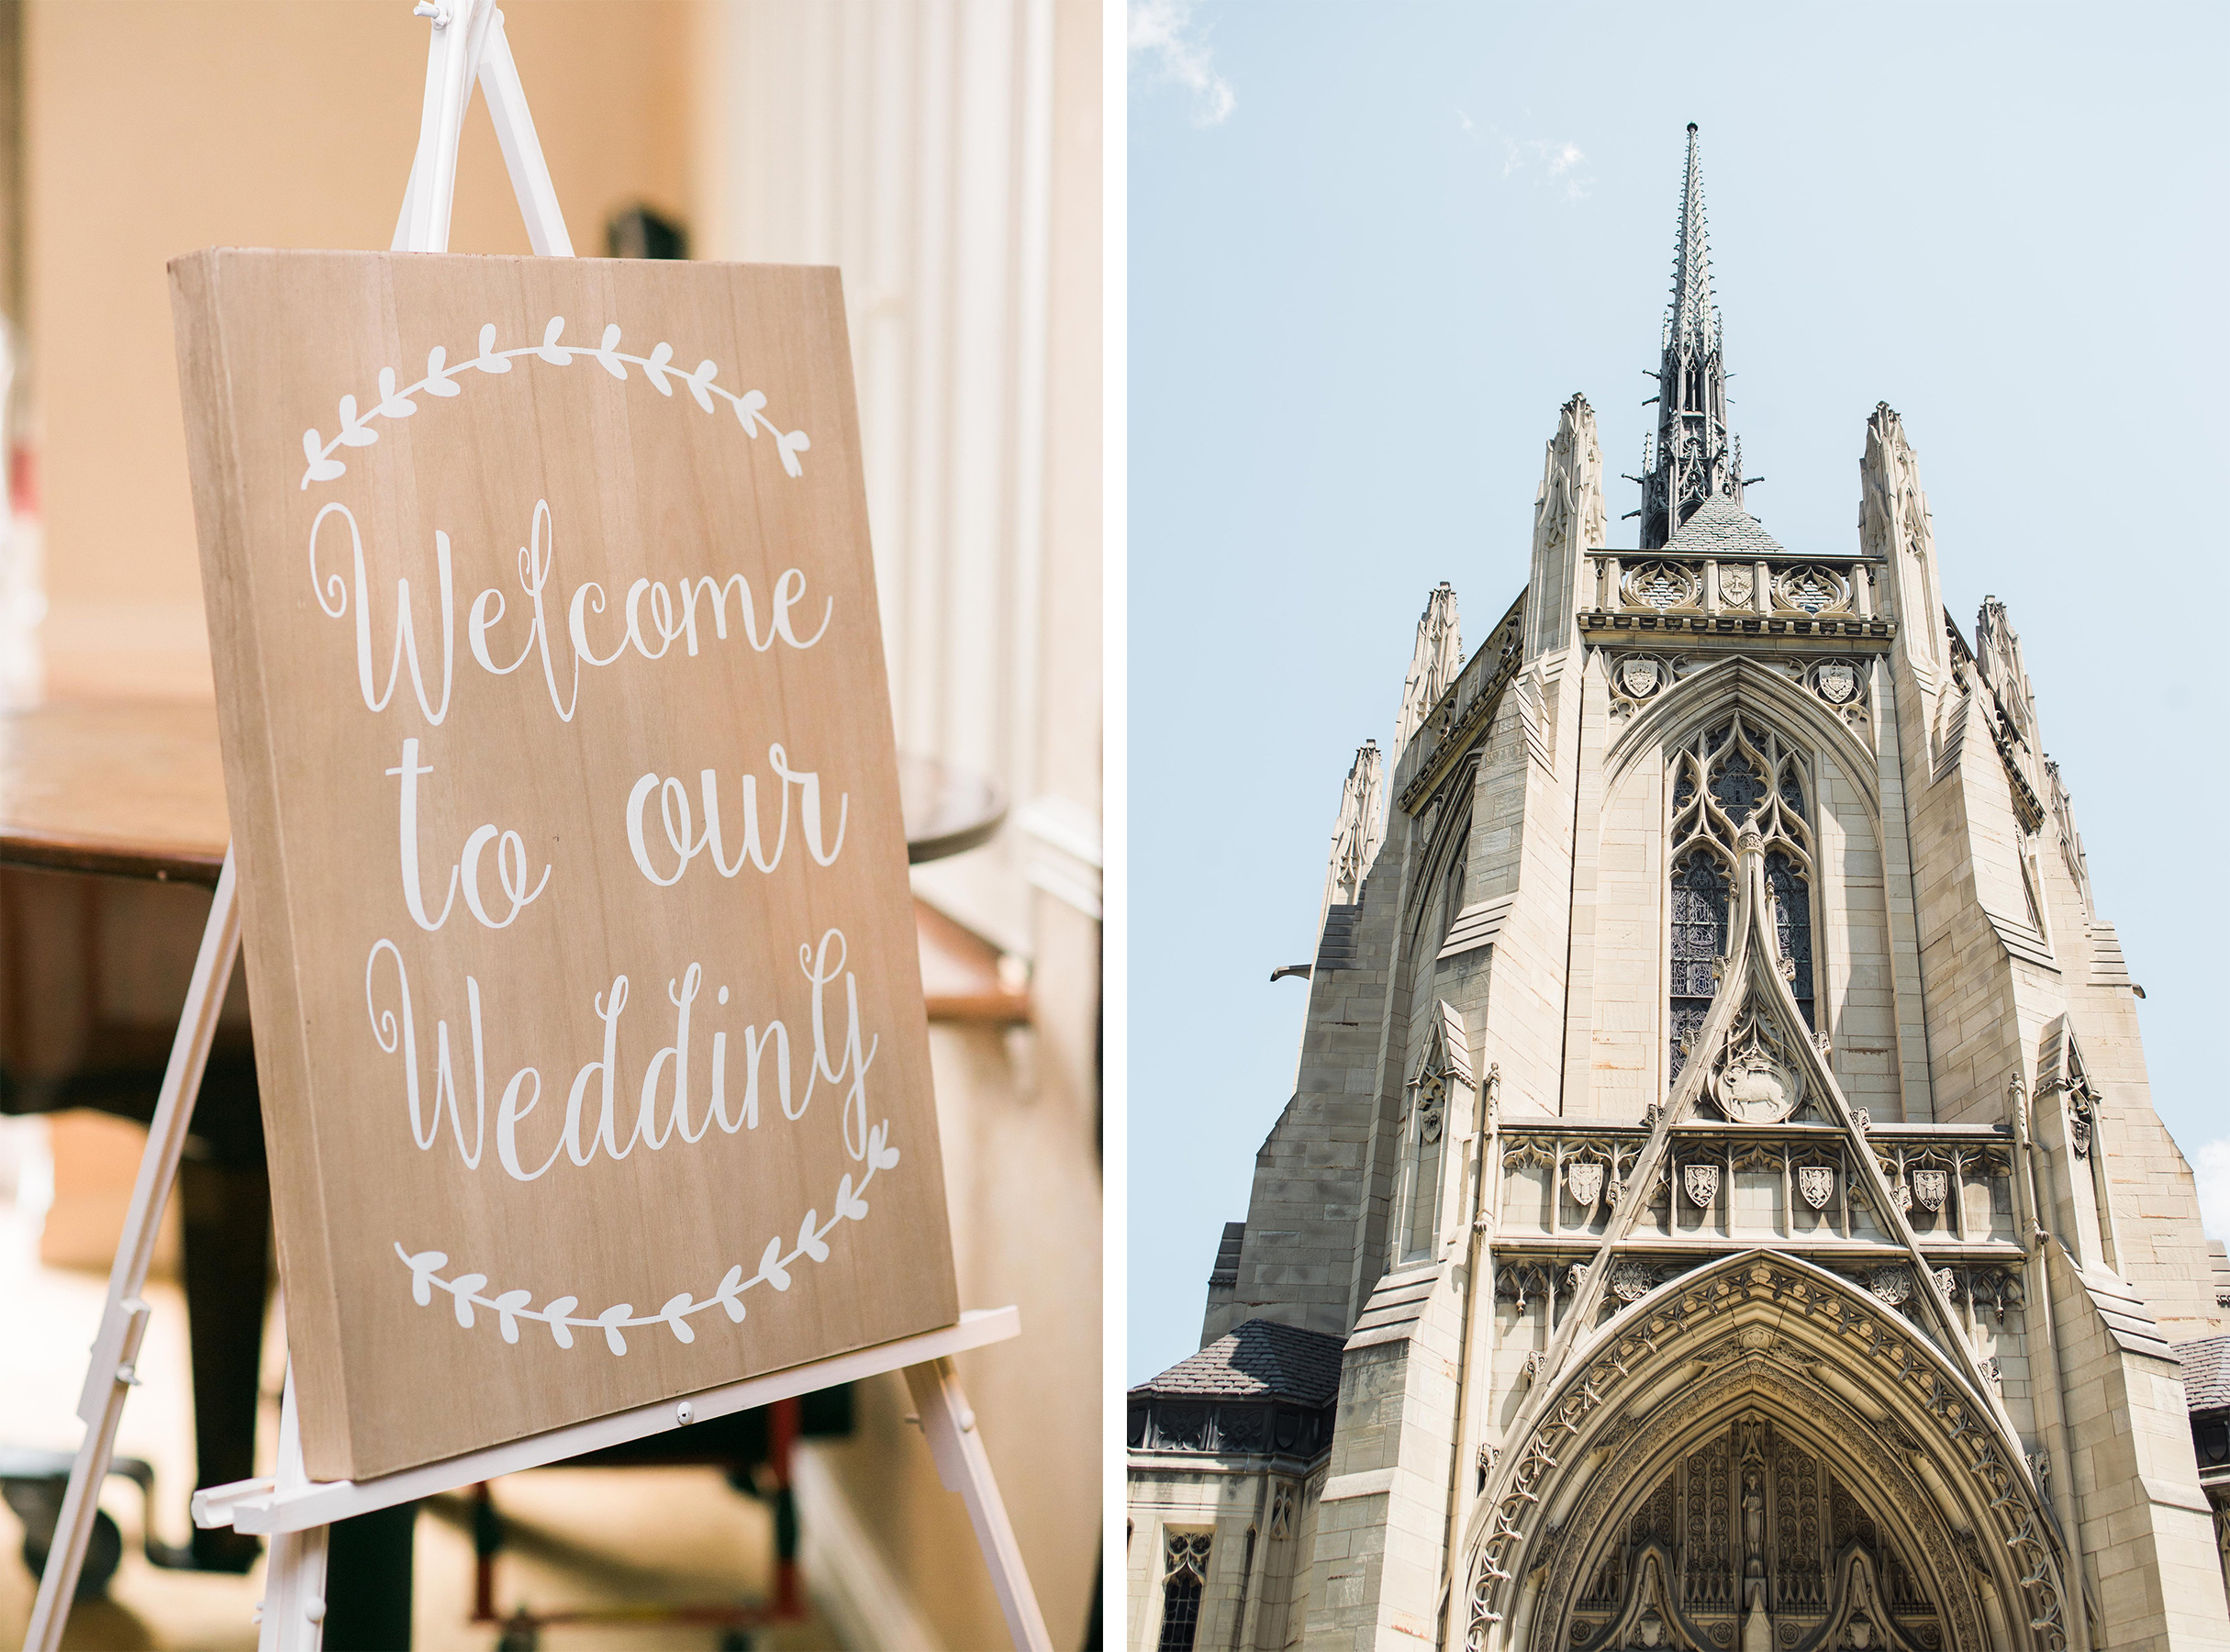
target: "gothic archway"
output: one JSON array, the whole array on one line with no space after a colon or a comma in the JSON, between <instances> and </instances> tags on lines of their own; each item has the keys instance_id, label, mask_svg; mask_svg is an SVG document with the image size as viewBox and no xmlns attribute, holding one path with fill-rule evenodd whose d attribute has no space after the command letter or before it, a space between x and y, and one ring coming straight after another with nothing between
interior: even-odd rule
<instances>
[{"instance_id":1,"label":"gothic archway","mask_svg":"<svg viewBox=\"0 0 2230 1652\"><path fill-rule=\"evenodd\" d=\"M1569 1647L1580 1652L1652 1644L1701 1652L1761 1644L1769 1652L1838 1652L1854 1640L1908 1652L2001 1645L1977 1594L1971 1567L1926 1489L1833 1392L1784 1366L1791 1346L1743 1349L1736 1332L1724 1339L1723 1367L1652 1421L1648 1446L1584 1493L1545 1563L1527 1638L1536 1652Z\"/></svg>"},{"instance_id":2,"label":"gothic archway","mask_svg":"<svg viewBox=\"0 0 2230 1652\"><path fill-rule=\"evenodd\" d=\"M1615 1315L1578 1350L1525 1434L1504 1446L1517 1455L1467 1528L1456 1643L1475 1652L1565 1652L1655 1645L1712 1652L1834 1652L1859 1644L1929 1652L2066 1646L2058 1549L2035 1485L1993 1398L1982 1396L1900 1308L1839 1276L1778 1252L1732 1256L1661 1286Z\"/></svg>"}]
</instances>

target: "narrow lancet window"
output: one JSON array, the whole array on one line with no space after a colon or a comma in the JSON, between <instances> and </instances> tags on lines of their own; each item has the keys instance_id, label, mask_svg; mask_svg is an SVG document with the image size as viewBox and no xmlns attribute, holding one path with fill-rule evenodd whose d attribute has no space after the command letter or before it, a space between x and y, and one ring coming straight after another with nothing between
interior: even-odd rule
<instances>
[{"instance_id":1,"label":"narrow lancet window","mask_svg":"<svg viewBox=\"0 0 2230 1652\"><path fill-rule=\"evenodd\" d=\"M1168 1533L1163 1613L1156 1652L1193 1652L1201 1606L1201 1599L1211 1544L1210 1533Z\"/></svg>"},{"instance_id":2,"label":"narrow lancet window","mask_svg":"<svg viewBox=\"0 0 2230 1652\"><path fill-rule=\"evenodd\" d=\"M1728 953L1737 835L1753 825L1766 843L1766 882L1772 900L1778 949L1807 1030L1816 1027L1812 893L1814 880L1806 759L1771 731L1739 714L1684 742L1670 761L1669 987L1667 1010L1668 1081L1678 1077L1718 988L1712 962Z\"/></svg>"},{"instance_id":3,"label":"narrow lancet window","mask_svg":"<svg viewBox=\"0 0 2230 1652\"><path fill-rule=\"evenodd\" d=\"M1782 960L1793 966L1790 977L1791 988L1808 1031L1815 1029L1810 888L1807 877L1785 852L1778 849L1767 854L1766 879L1775 903L1776 932Z\"/></svg>"},{"instance_id":4,"label":"narrow lancet window","mask_svg":"<svg viewBox=\"0 0 2230 1652\"><path fill-rule=\"evenodd\" d=\"M1725 950L1730 887L1728 876L1716 856L1701 849L1683 857L1672 879L1670 1039L1668 1074L1677 1078L1684 1063L1687 1047L1700 1032L1714 991L1713 963Z\"/></svg>"}]
</instances>

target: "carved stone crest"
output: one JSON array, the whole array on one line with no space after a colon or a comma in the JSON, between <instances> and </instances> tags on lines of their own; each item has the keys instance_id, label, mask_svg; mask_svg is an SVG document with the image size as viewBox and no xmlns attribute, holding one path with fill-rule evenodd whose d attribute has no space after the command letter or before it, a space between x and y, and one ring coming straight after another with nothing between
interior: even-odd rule
<instances>
[{"instance_id":1,"label":"carved stone crest","mask_svg":"<svg viewBox=\"0 0 2230 1652\"><path fill-rule=\"evenodd\" d=\"M1719 592L1723 603L1734 606L1745 606L1750 602L1753 592L1753 574L1749 568L1722 565L1718 573Z\"/></svg>"},{"instance_id":2,"label":"carved stone crest","mask_svg":"<svg viewBox=\"0 0 2230 1652\"><path fill-rule=\"evenodd\" d=\"M1819 694L1833 705L1840 706L1849 703L1856 695L1858 688L1858 674L1854 666L1845 662L1830 662L1818 667L1814 678Z\"/></svg>"},{"instance_id":3,"label":"carved stone crest","mask_svg":"<svg viewBox=\"0 0 2230 1652\"><path fill-rule=\"evenodd\" d=\"M1629 697L1637 700L1646 698L1655 694L1663 684L1665 673L1662 664L1653 657L1637 655L1624 658L1619 664L1619 687Z\"/></svg>"},{"instance_id":4,"label":"carved stone crest","mask_svg":"<svg viewBox=\"0 0 2230 1652\"><path fill-rule=\"evenodd\" d=\"M1798 1189L1809 1206L1816 1211L1823 1209L1834 1191L1835 1173L1832 1166L1814 1165L1799 1167L1795 1175Z\"/></svg>"},{"instance_id":5,"label":"carved stone crest","mask_svg":"<svg viewBox=\"0 0 2230 1652\"><path fill-rule=\"evenodd\" d=\"M1419 1114L1420 1142L1428 1145L1437 1143L1441 1136L1444 1122L1442 1099L1437 1093L1430 1093L1421 1097Z\"/></svg>"},{"instance_id":6,"label":"carved stone crest","mask_svg":"<svg viewBox=\"0 0 2230 1652\"><path fill-rule=\"evenodd\" d=\"M1646 1294L1655 1286L1655 1270L1644 1264L1629 1260L1622 1260L1613 1266L1609 1281L1611 1289L1622 1302L1632 1303Z\"/></svg>"},{"instance_id":7,"label":"carved stone crest","mask_svg":"<svg viewBox=\"0 0 2230 1652\"><path fill-rule=\"evenodd\" d=\"M2091 1133L2091 1122L2088 1110L2079 1099L2069 1111L2069 1138L2071 1149L2077 1158L2087 1158L2090 1151Z\"/></svg>"},{"instance_id":8,"label":"carved stone crest","mask_svg":"<svg viewBox=\"0 0 2230 1652\"><path fill-rule=\"evenodd\" d=\"M1691 1204L1700 1209L1708 1209L1713 1204L1719 1186L1720 1167L1717 1164L1692 1163L1683 1166L1683 1185Z\"/></svg>"},{"instance_id":9,"label":"carved stone crest","mask_svg":"<svg viewBox=\"0 0 2230 1652\"><path fill-rule=\"evenodd\" d=\"M1901 1266L1876 1268L1869 1276L1867 1281L1868 1290L1879 1300L1893 1307L1902 1305L1909 1298L1912 1281L1909 1270Z\"/></svg>"},{"instance_id":10,"label":"carved stone crest","mask_svg":"<svg viewBox=\"0 0 2230 1652\"><path fill-rule=\"evenodd\" d=\"M1957 1282L1955 1271L1947 1266L1935 1270L1933 1274L1934 1282L1946 1300L1954 1300Z\"/></svg>"},{"instance_id":11,"label":"carved stone crest","mask_svg":"<svg viewBox=\"0 0 2230 1652\"><path fill-rule=\"evenodd\" d=\"M1599 1161L1577 1161L1567 1165L1566 1174L1567 1189L1575 1201L1584 1207L1593 1207L1601 1192L1604 1176L1604 1166Z\"/></svg>"},{"instance_id":12,"label":"carved stone crest","mask_svg":"<svg viewBox=\"0 0 2230 1652\"><path fill-rule=\"evenodd\" d=\"M1893 1189L1892 1199L1897 1209L1901 1212L1909 1212L1912 1203L1912 1192L1910 1186L1901 1183Z\"/></svg>"},{"instance_id":13,"label":"carved stone crest","mask_svg":"<svg viewBox=\"0 0 2230 1652\"><path fill-rule=\"evenodd\" d=\"M1942 1211L1948 1194L1948 1172L1939 1168L1925 1168L1913 1171L1911 1178L1912 1195L1924 1209L1933 1213Z\"/></svg>"}]
</instances>

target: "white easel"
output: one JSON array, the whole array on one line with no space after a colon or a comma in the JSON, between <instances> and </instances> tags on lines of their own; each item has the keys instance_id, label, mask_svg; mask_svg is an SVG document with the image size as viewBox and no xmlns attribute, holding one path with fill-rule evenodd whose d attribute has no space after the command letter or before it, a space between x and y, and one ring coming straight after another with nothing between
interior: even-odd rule
<instances>
[{"instance_id":1,"label":"white easel","mask_svg":"<svg viewBox=\"0 0 2230 1652\"><path fill-rule=\"evenodd\" d=\"M332 1522L886 1371L903 1370L942 1484L963 1496L1018 1652L1053 1651L972 1412L951 1364L953 1354L1019 1335L1019 1314L1012 1307L967 1312L952 1327L646 1406L362 1482L311 1482L304 1470L290 1370L284 1395L275 1476L199 1490L191 1501L195 1524L269 1535L266 1594L258 1610L259 1652L316 1652L322 1643L328 1525ZM26 1652L55 1652L72 1601L127 1394L139 1380L134 1367L150 1313L141 1293L240 941L235 868L229 850L189 986L114 1265L105 1310L77 1412L88 1428L76 1457L25 1641ZM572 257L573 251L494 0L419 0L414 11L432 21L420 136L392 249L436 252L447 251L460 135L475 80L484 93L535 253Z\"/></svg>"}]
</instances>

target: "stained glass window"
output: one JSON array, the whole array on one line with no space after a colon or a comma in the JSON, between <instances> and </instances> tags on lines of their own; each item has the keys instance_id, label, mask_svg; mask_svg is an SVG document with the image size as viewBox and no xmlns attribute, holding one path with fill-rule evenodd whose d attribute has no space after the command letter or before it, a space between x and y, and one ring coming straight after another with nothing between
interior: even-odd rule
<instances>
[{"instance_id":1,"label":"stained glass window","mask_svg":"<svg viewBox=\"0 0 2230 1652\"><path fill-rule=\"evenodd\" d=\"M1777 933L1781 957L1795 964L1791 988L1807 1029L1815 1029L1812 946L1811 897L1807 878L1787 854L1778 848L1767 854L1765 868L1767 882L1775 900Z\"/></svg>"},{"instance_id":2,"label":"stained glass window","mask_svg":"<svg viewBox=\"0 0 2230 1652\"><path fill-rule=\"evenodd\" d=\"M1199 1617L1202 1590L1211 1540L1210 1533L1171 1533L1168 1536L1167 1570L1165 1582L1165 1602L1157 1652L1193 1652Z\"/></svg>"},{"instance_id":3,"label":"stained glass window","mask_svg":"<svg viewBox=\"0 0 2230 1652\"><path fill-rule=\"evenodd\" d=\"M1671 872L1669 940L1671 965L1667 1021L1670 1076L1676 1079L1686 1061L1679 1044L1699 1035L1716 989L1711 963L1729 951L1732 877L1740 840L1748 829L1759 833L1767 852L1766 876L1777 907L1777 942L1780 957L1794 962L1792 990L1808 1028L1816 1025L1811 886L1813 871L1807 759L1771 730L1738 710L1726 720L1690 737L1670 757L1668 822Z\"/></svg>"},{"instance_id":4,"label":"stained glass window","mask_svg":"<svg viewBox=\"0 0 2230 1652\"><path fill-rule=\"evenodd\" d=\"M1727 756L1712 778L1712 794L1737 826L1746 820L1767 791L1758 771L1745 755L1738 752Z\"/></svg>"},{"instance_id":5,"label":"stained glass window","mask_svg":"<svg viewBox=\"0 0 2230 1652\"><path fill-rule=\"evenodd\" d=\"M1672 938L1670 1074L1677 1077L1684 1062L1681 1042L1698 1034L1714 993L1713 962L1726 948L1730 885L1726 873L1713 854L1697 849L1677 865L1672 880Z\"/></svg>"}]
</instances>

